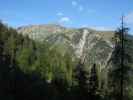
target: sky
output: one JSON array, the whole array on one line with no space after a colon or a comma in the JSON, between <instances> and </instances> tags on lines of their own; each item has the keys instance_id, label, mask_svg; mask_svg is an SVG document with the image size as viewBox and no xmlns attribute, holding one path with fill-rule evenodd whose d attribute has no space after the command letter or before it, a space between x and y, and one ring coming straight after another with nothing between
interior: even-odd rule
<instances>
[{"instance_id":1,"label":"sky","mask_svg":"<svg viewBox=\"0 0 133 100\"><path fill-rule=\"evenodd\" d=\"M124 21L126 26L130 28L132 33L133 33L133 0L0 0L0 20L1 20L8 25L16 28L21 26L39 24L60 24L67 27L73 27L77 28L82 27L88 27L100 30L110 30L115 29L120 26L121 20L121 16L124 15Z\"/></svg>"}]
</instances>

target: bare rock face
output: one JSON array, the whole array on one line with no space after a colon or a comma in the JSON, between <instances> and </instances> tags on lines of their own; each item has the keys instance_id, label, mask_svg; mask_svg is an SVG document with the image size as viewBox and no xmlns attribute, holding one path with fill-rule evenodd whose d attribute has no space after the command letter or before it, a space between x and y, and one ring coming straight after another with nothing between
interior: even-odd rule
<instances>
[{"instance_id":1,"label":"bare rock face","mask_svg":"<svg viewBox=\"0 0 133 100\"><path fill-rule=\"evenodd\" d=\"M86 66L90 66L95 63L99 65L100 66L99 70L105 69L107 62L110 58L111 57L114 46L112 38L114 37L114 32L112 31L97 31L92 29L86 28L75 29L73 28L66 28L59 25L54 25L50 24L52 25L35 25L22 27L18 28L18 31L20 34L27 35L32 39L38 41L42 41L40 42L46 41L50 43L51 44L51 48L56 45L57 46L59 46L61 51L59 52L63 52L66 50L71 52L75 55L74 56L73 58L80 59L85 59L85 64Z\"/></svg>"},{"instance_id":2,"label":"bare rock face","mask_svg":"<svg viewBox=\"0 0 133 100\"><path fill-rule=\"evenodd\" d=\"M61 27L63 26L58 25L54 25L50 24L52 25L35 25L22 27L18 28L18 33L24 35L25 37L25 35L34 40L41 43L46 42L48 43L49 47L49 49L51 49L55 47L58 48L59 52L61 55L65 55L67 51L67 53L71 54L72 57L71 60L77 63L80 61L83 61L85 66L86 70L90 71L90 68L95 64L97 65L98 73L99 76L101 81L104 80L106 84L106 82L108 78L107 77L108 72L112 65L111 63L108 63L110 60L113 54L114 48L114 32L112 31L99 31L88 28L78 28L80 29ZM128 48L128 52L132 57L133 60L133 48L132 43L133 45L133 36L128 35L127 39L131 42L128 45L130 49L130 51Z\"/></svg>"}]
</instances>

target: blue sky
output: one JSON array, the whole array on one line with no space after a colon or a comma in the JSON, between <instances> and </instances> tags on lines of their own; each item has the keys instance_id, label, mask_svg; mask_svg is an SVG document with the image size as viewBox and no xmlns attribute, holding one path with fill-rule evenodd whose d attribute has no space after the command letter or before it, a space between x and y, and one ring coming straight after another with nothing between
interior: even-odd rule
<instances>
[{"instance_id":1,"label":"blue sky","mask_svg":"<svg viewBox=\"0 0 133 100\"><path fill-rule=\"evenodd\" d=\"M4 22L11 26L15 27L24 26L22 25L42 24L49 24L47 23L54 24L61 24L68 27L85 27L83 26L94 28L101 30L105 30L117 28L120 24L120 18L123 13L125 15L125 19L126 25L132 29L133 27L133 0L0 0L0 19Z\"/></svg>"}]
</instances>

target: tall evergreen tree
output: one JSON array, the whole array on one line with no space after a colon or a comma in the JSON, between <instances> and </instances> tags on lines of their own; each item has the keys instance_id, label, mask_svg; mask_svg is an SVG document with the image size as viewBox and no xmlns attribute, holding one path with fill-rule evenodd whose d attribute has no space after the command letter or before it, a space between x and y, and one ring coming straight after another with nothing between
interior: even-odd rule
<instances>
[{"instance_id":1,"label":"tall evergreen tree","mask_svg":"<svg viewBox=\"0 0 133 100\"><path fill-rule=\"evenodd\" d=\"M98 92L98 83L99 85L98 80L98 76L96 68L96 64L95 63L91 69L91 71L89 81L89 94L91 99L94 100L98 98L98 94L97 96Z\"/></svg>"},{"instance_id":2,"label":"tall evergreen tree","mask_svg":"<svg viewBox=\"0 0 133 100\"><path fill-rule=\"evenodd\" d=\"M79 94L81 100L84 100L89 98L89 91L88 93L89 87L89 81L88 83L89 79L89 73L85 70L84 66L84 62L83 64L81 60L80 60L77 66L76 77L78 82Z\"/></svg>"},{"instance_id":3,"label":"tall evergreen tree","mask_svg":"<svg viewBox=\"0 0 133 100\"><path fill-rule=\"evenodd\" d=\"M122 19L122 24L120 28L115 32L115 48L113 52L112 59L111 57L112 65L113 65L109 73L109 77L110 77L109 81L109 85L111 88L110 87L111 92L111 96L113 99L114 100L128 100L128 88L130 81L129 83L130 79L130 75L129 74L131 70L131 67L129 63L130 63L131 58L127 51L126 50L126 38L128 30L128 28L124 27L123 20L123 16Z\"/></svg>"}]
</instances>

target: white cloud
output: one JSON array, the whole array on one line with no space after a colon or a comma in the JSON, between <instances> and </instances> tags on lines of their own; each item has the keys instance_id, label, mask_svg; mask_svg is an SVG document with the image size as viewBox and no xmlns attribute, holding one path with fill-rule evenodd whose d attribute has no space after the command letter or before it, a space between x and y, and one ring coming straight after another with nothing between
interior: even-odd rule
<instances>
[{"instance_id":1,"label":"white cloud","mask_svg":"<svg viewBox=\"0 0 133 100\"><path fill-rule=\"evenodd\" d=\"M131 12L126 16L125 17L126 23L129 24L133 24L133 12Z\"/></svg>"},{"instance_id":2,"label":"white cloud","mask_svg":"<svg viewBox=\"0 0 133 100\"><path fill-rule=\"evenodd\" d=\"M81 4L79 7L79 11L83 11L84 9L84 8Z\"/></svg>"},{"instance_id":3,"label":"white cloud","mask_svg":"<svg viewBox=\"0 0 133 100\"><path fill-rule=\"evenodd\" d=\"M79 4L75 1L72 1L72 6L77 6Z\"/></svg>"},{"instance_id":4,"label":"white cloud","mask_svg":"<svg viewBox=\"0 0 133 100\"><path fill-rule=\"evenodd\" d=\"M72 1L72 6L76 8L77 10L81 12L82 10L83 12L84 8L80 3L75 0L76 1Z\"/></svg>"},{"instance_id":5,"label":"white cloud","mask_svg":"<svg viewBox=\"0 0 133 100\"><path fill-rule=\"evenodd\" d=\"M70 18L68 17L63 17L58 21L62 23L70 22Z\"/></svg>"},{"instance_id":6,"label":"white cloud","mask_svg":"<svg viewBox=\"0 0 133 100\"><path fill-rule=\"evenodd\" d=\"M64 14L62 12L58 12L57 15L58 16L63 16Z\"/></svg>"}]
</instances>

